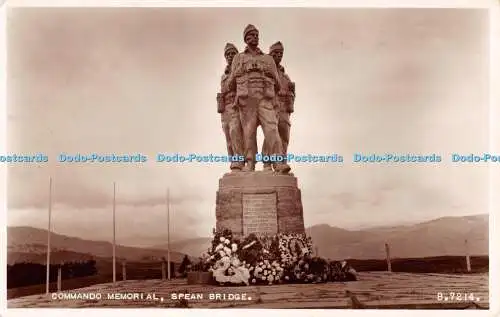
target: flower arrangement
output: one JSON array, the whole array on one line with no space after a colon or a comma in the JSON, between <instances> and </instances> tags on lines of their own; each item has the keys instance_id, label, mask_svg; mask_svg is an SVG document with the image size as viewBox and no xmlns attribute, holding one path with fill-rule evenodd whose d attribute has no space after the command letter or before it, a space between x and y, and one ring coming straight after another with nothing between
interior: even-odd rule
<instances>
[{"instance_id":1,"label":"flower arrangement","mask_svg":"<svg viewBox=\"0 0 500 317\"><path fill-rule=\"evenodd\" d=\"M327 282L329 279L328 268L329 270L328 262L320 257L311 257L310 255L306 255L298 260L295 264L288 268L285 274L285 279L287 282L300 283L320 283Z\"/></svg>"},{"instance_id":2,"label":"flower arrangement","mask_svg":"<svg viewBox=\"0 0 500 317\"><path fill-rule=\"evenodd\" d=\"M310 237L309 238L304 234L278 234L279 246L280 257L282 262L287 266L293 266L298 261L305 256L312 254L312 241Z\"/></svg>"},{"instance_id":3,"label":"flower arrangement","mask_svg":"<svg viewBox=\"0 0 500 317\"><path fill-rule=\"evenodd\" d=\"M245 267L245 263L242 263L239 258L237 253L238 249L238 241L233 241L231 230L224 230L220 232L216 232L214 240L212 242L212 248L208 250L209 254L206 261L211 264L209 269L213 274L213 276L218 283L222 284L226 283L237 284L244 284L248 285L250 276L248 268Z\"/></svg>"},{"instance_id":4,"label":"flower arrangement","mask_svg":"<svg viewBox=\"0 0 500 317\"><path fill-rule=\"evenodd\" d=\"M329 263L329 280L332 281L354 281L358 280L356 275L357 273L354 268L349 265L346 261L334 261Z\"/></svg>"},{"instance_id":5,"label":"flower arrangement","mask_svg":"<svg viewBox=\"0 0 500 317\"><path fill-rule=\"evenodd\" d=\"M341 281L356 280L356 271L345 262L329 262L319 257L312 257L312 239L304 234L293 233L289 234L283 233L271 236L258 236L252 233L240 241L233 238L232 231L225 229L214 233L214 238L206 256L206 262L216 281L221 284L227 283L236 284L259 284L292 283L322 283L330 281Z\"/></svg>"},{"instance_id":6,"label":"flower arrangement","mask_svg":"<svg viewBox=\"0 0 500 317\"><path fill-rule=\"evenodd\" d=\"M266 259L254 265L256 267L250 267L251 279L251 284L264 284L266 283L270 285L276 283L282 282L282 280L284 269L282 265L277 261L270 261Z\"/></svg>"},{"instance_id":7,"label":"flower arrangement","mask_svg":"<svg viewBox=\"0 0 500 317\"><path fill-rule=\"evenodd\" d=\"M250 234L241 242L238 254L240 258L244 260L248 266L255 266L259 261L263 260L264 255L265 253L264 246L261 240L254 234Z\"/></svg>"}]
</instances>

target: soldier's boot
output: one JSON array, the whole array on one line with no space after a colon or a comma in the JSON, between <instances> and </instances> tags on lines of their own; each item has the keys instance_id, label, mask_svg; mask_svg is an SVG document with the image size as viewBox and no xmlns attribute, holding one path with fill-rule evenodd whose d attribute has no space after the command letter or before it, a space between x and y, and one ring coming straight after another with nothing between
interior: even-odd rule
<instances>
[{"instance_id":1,"label":"soldier's boot","mask_svg":"<svg viewBox=\"0 0 500 317\"><path fill-rule=\"evenodd\" d=\"M272 166L273 165L269 162L265 162L263 165L263 171L270 172L272 172L273 171Z\"/></svg>"},{"instance_id":2,"label":"soldier's boot","mask_svg":"<svg viewBox=\"0 0 500 317\"><path fill-rule=\"evenodd\" d=\"M284 163L274 163L274 168L275 172L282 174L287 174L291 169L291 168L288 164Z\"/></svg>"},{"instance_id":3,"label":"soldier's boot","mask_svg":"<svg viewBox=\"0 0 500 317\"><path fill-rule=\"evenodd\" d=\"M244 167L244 163L242 162L231 162L230 167L231 171L241 171Z\"/></svg>"},{"instance_id":4,"label":"soldier's boot","mask_svg":"<svg viewBox=\"0 0 500 317\"><path fill-rule=\"evenodd\" d=\"M242 170L243 171L247 172L251 172L255 171L255 161L251 160L248 160L246 164Z\"/></svg>"}]
</instances>

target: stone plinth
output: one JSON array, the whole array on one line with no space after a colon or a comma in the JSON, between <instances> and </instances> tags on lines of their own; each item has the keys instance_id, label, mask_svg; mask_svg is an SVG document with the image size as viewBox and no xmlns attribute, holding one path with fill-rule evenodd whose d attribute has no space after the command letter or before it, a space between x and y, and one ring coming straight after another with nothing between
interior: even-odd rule
<instances>
[{"instance_id":1,"label":"stone plinth","mask_svg":"<svg viewBox=\"0 0 500 317\"><path fill-rule=\"evenodd\" d=\"M301 193L297 183L297 178L292 175L279 175L267 172L257 171L255 172L235 172L225 174L219 181L219 188L216 199L216 229L219 230L224 228L231 229L235 236L245 236L251 233L262 234L291 233L305 233L301 197Z\"/></svg>"}]
</instances>

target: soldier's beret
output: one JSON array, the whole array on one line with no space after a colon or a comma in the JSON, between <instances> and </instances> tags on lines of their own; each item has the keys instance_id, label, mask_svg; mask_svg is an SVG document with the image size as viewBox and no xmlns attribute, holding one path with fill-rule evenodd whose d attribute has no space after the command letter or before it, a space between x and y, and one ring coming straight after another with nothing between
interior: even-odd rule
<instances>
[{"instance_id":1,"label":"soldier's beret","mask_svg":"<svg viewBox=\"0 0 500 317\"><path fill-rule=\"evenodd\" d=\"M271 45L269 49L270 53L274 51L275 50L284 50L283 44L279 41Z\"/></svg>"},{"instance_id":2,"label":"soldier's beret","mask_svg":"<svg viewBox=\"0 0 500 317\"><path fill-rule=\"evenodd\" d=\"M250 24L248 24L245 28L243 33L244 37L243 38L245 39L247 34L252 31L254 31L258 32L258 30L254 25Z\"/></svg>"},{"instance_id":3,"label":"soldier's beret","mask_svg":"<svg viewBox=\"0 0 500 317\"><path fill-rule=\"evenodd\" d=\"M238 50L234 44L230 43L226 43L224 50L224 54L226 54L228 51L233 50L237 52L238 52Z\"/></svg>"}]
</instances>

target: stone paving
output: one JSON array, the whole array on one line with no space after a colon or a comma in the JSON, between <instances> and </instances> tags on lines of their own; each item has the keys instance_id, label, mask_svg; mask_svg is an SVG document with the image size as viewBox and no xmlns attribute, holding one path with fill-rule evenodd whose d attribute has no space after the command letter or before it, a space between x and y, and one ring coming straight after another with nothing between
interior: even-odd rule
<instances>
[{"instance_id":1,"label":"stone paving","mask_svg":"<svg viewBox=\"0 0 500 317\"><path fill-rule=\"evenodd\" d=\"M208 308L352 308L352 296L348 296L346 291L350 291L365 308L380 308L405 305L414 308L432 304L432 308L445 308L452 305L462 308L470 305L472 301L484 308L489 308L488 274L449 275L445 274L423 274L376 272L360 272L359 281L342 283L265 285L259 286L235 287L199 285L187 285L186 280L174 280L170 281L150 280L119 281L115 284L101 284L51 295L34 295L8 300L8 308L50 307L55 308L114 307L160 307L171 308L175 307ZM108 296L129 296L124 299L108 298ZM438 301L439 292L443 295L442 301ZM180 300L180 294L184 294L185 300ZM91 298L100 296L100 299Z\"/></svg>"}]
</instances>

